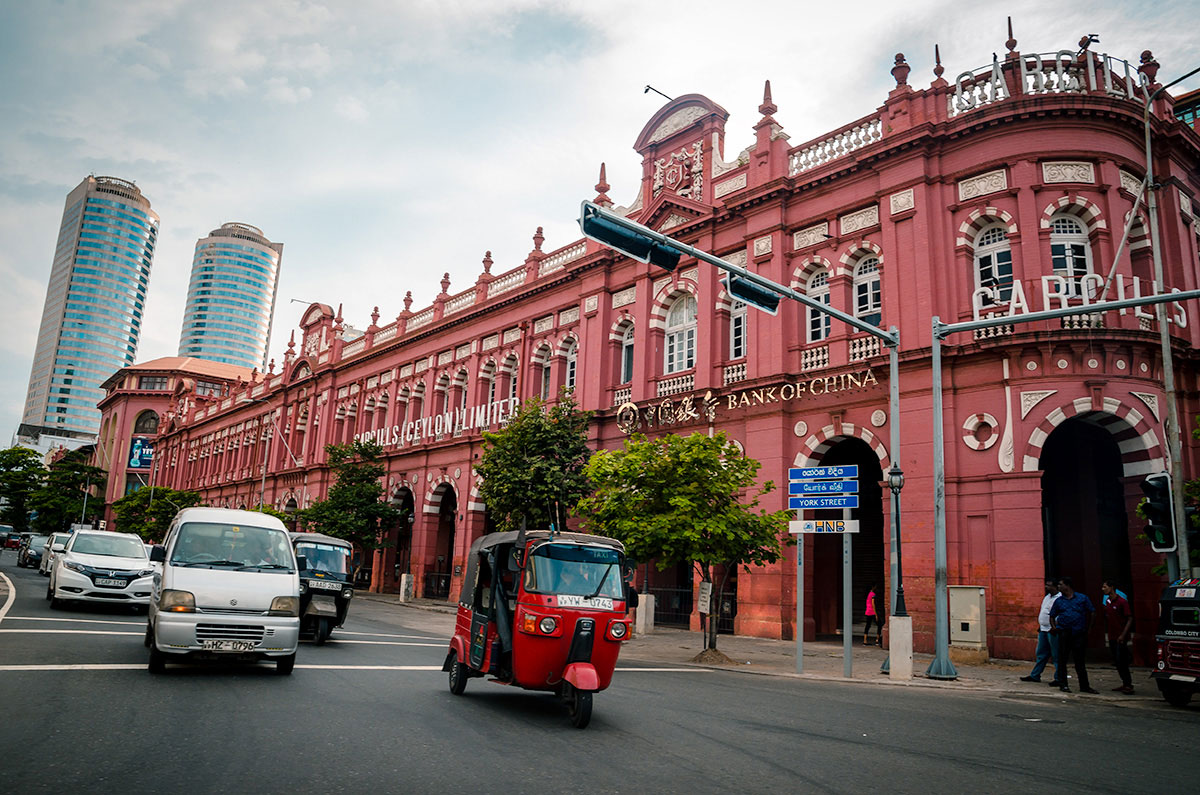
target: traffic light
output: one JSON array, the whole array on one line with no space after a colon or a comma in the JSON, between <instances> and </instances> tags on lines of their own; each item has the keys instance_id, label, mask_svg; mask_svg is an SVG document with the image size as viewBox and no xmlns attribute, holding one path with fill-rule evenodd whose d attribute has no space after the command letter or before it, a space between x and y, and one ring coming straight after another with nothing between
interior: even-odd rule
<instances>
[{"instance_id":1,"label":"traffic light","mask_svg":"<svg viewBox=\"0 0 1200 795\"><path fill-rule=\"evenodd\" d=\"M599 208L589 202L584 202L579 224L584 235L639 261L644 262L669 270L675 270L682 255L681 251L625 226L601 215Z\"/></svg>"},{"instance_id":2,"label":"traffic light","mask_svg":"<svg viewBox=\"0 0 1200 795\"><path fill-rule=\"evenodd\" d=\"M763 287L741 276L732 273L722 279L722 283L727 291L738 300L771 314L776 314L781 298L780 294L772 290Z\"/></svg>"},{"instance_id":3,"label":"traffic light","mask_svg":"<svg viewBox=\"0 0 1200 795\"><path fill-rule=\"evenodd\" d=\"M1149 523L1146 530L1152 548L1155 552L1164 553L1175 552L1177 545L1173 517L1173 510L1170 479L1166 472L1145 477L1141 485L1142 490L1146 496L1146 502L1142 505L1143 512Z\"/></svg>"}]
</instances>

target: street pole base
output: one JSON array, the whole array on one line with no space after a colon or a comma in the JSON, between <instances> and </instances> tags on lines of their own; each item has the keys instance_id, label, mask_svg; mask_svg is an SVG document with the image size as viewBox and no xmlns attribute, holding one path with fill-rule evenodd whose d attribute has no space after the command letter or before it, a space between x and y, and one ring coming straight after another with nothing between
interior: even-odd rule
<instances>
[{"instance_id":1,"label":"street pole base","mask_svg":"<svg viewBox=\"0 0 1200 795\"><path fill-rule=\"evenodd\" d=\"M928 678L938 680L957 680L957 672L953 664L948 658L942 659L935 657L926 671L925 676Z\"/></svg>"},{"instance_id":2,"label":"street pole base","mask_svg":"<svg viewBox=\"0 0 1200 795\"><path fill-rule=\"evenodd\" d=\"M890 654L885 659L880 669L880 673L887 675L890 675L890 659L891 661Z\"/></svg>"}]
</instances>

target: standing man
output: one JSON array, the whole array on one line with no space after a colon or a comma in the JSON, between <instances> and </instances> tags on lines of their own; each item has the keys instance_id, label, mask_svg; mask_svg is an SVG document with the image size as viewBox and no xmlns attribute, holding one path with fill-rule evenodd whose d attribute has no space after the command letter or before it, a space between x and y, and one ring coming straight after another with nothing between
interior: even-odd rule
<instances>
[{"instance_id":1,"label":"standing man","mask_svg":"<svg viewBox=\"0 0 1200 795\"><path fill-rule=\"evenodd\" d=\"M1128 644L1133 629L1133 618L1131 609L1127 600L1116 588L1114 581L1110 579L1103 582L1102 591L1105 595L1103 606L1107 636L1110 650L1114 663L1122 682L1121 686L1113 688L1114 692L1134 694L1130 671L1131 656Z\"/></svg>"},{"instance_id":2,"label":"standing man","mask_svg":"<svg viewBox=\"0 0 1200 795\"><path fill-rule=\"evenodd\" d=\"M1021 681L1032 682L1041 682L1041 674L1051 657L1055 660L1055 674L1053 684L1061 686L1066 684L1066 675L1062 665L1061 656L1058 649L1058 637L1051 633L1050 612L1052 605L1059 597L1058 586L1052 578L1044 581L1045 594L1040 609L1038 619L1039 630L1035 659L1035 666L1029 674L1021 677Z\"/></svg>"},{"instance_id":3,"label":"standing man","mask_svg":"<svg viewBox=\"0 0 1200 795\"><path fill-rule=\"evenodd\" d=\"M1062 658L1061 669L1064 677L1067 662L1073 657L1081 693L1098 694L1096 690L1090 687L1085 658L1089 631L1094 618L1094 607L1086 595L1074 591L1070 577L1061 577L1058 584L1061 595L1052 605L1050 612L1051 631L1057 635L1060 654ZM1071 692L1065 678L1060 683L1061 692Z\"/></svg>"}]
</instances>

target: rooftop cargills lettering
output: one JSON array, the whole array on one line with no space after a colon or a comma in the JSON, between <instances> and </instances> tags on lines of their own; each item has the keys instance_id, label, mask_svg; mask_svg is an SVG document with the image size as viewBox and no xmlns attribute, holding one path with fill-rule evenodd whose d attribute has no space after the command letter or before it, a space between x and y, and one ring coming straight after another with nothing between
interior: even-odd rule
<instances>
[{"instance_id":1,"label":"rooftop cargills lettering","mask_svg":"<svg viewBox=\"0 0 1200 795\"><path fill-rule=\"evenodd\" d=\"M686 424L704 419L711 423L716 421L720 412L731 413L742 409L870 387L879 383L872 369L843 373L742 390L719 396L707 389L703 394L690 395L675 399L667 398L642 407L632 402L623 403L616 410L616 421L618 428L627 435L642 430Z\"/></svg>"},{"instance_id":2,"label":"rooftop cargills lettering","mask_svg":"<svg viewBox=\"0 0 1200 795\"><path fill-rule=\"evenodd\" d=\"M1071 306L1087 306L1098 303L1105 292L1105 278L1102 274L1090 273L1068 279L1058 275L1040 276L1040 283L1034 282L1033 295L1041 295L1041 310L1065 309ZM985 317L1016 316L1034 312L1023 281L1015 280L1011 284L997 287L987 286L974 290L971 295L973 319L979 320ZM1115 274L1107 291L1107 300L1120 300L1146 297L1162 294L1155 281ZM1188 318L1183 302L1171 302L1167 322L1182 328L1187 328ZM1153 323L1157 318L1153 308L1135 307L1117 310L1121 316L1131 311L1135 317ZM1011 289L1011 296L1008 301L1003 300L1002 289ZM1172 288L1170 292L1180 292L1180 288Z\"/></svg>"},{"instance_id":3,"label":"rooftop cargills lettering","mask_svg":"<svg viewBox=\"0 0 1200 795\"><path fill-rule=\"evenodd\" d=\"M422 417L400 424L355 434L354 440L373 441L385 448L411 446L437 440L445 435L474 430L490 430L497 425L503 426L515 412L520 402L516 397L477 406L451 409L440 413Z\"/></svg>"}]
</instances>

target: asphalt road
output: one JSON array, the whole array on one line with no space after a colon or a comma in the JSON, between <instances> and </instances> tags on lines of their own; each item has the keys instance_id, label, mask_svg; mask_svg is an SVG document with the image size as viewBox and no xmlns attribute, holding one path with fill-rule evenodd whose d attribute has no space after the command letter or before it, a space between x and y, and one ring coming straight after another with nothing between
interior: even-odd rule
<instances>
[{"instance_id":1,"label":"asphalt road","mask_svg":"<svg viewBox=\"0 0 1200 795\"><path fill-rule=\"evenodd\" d=\"M348 623L324 647L302 644L293 676L277 677L272 666L171 666L163 677L147 673L143 616L109 606L51 611L45 599L46 579L17 567L9 551L0 558L0 570L16 587L0 625L0 785L5 792L239 792L553 793L1008 792L1160 792L1194 789L1200 773L1196 744L1200 710L1132 709L1073 700L1067 703L761 676L699 669L663 669L663 665L623 658L611 689L597 695L590 727L575 731L556 699L472 679L463 697L452 696L440 667L446 651L448 616L364 601L353 603Z\"/></svg>"}]
</instances>

